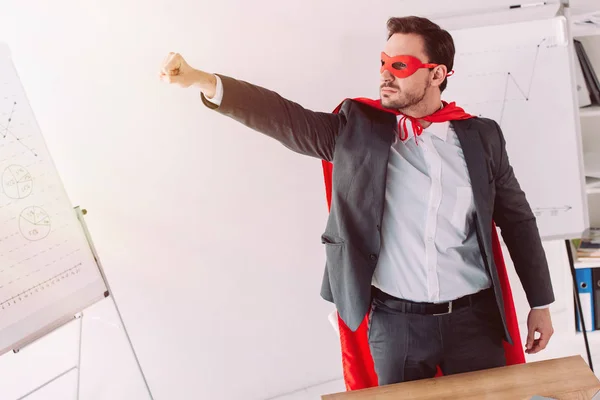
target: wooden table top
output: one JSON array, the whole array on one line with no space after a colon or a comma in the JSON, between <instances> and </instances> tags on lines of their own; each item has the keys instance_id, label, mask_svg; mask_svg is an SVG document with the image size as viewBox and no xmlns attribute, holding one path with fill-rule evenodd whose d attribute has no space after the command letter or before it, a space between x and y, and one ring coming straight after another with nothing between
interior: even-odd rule
<instances>
[{"instance_id":1,"label":"wooden table top","mask_svg":"<svg viewBox=\"0 0 600 400\"><path fill-rule=\"evenodd\" d=\"M323 400L433 400L450 399L473 400L478 399L495 400L499 399L524 400L536 395L562 400L589 400L600 391L600 380L595 376L581 356L568 357L515 365L479 371L408 382L355 391L321 396Z\"/></svg>"}]
</instances>

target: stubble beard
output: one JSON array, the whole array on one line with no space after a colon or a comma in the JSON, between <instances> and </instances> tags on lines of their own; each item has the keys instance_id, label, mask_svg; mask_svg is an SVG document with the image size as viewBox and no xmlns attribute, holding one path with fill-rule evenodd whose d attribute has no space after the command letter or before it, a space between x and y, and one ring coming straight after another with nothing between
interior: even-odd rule
<instances>
[{"instance_id":1,"label":"stubble beard","mask_svg":"<svg viewBox=\"0 0 600 400\"><path fill-rule=\"evenodd\" d=\"M419 93L402 93L399 88L391 85L382 85L385 87L390 87L398 91L392 96L400 98L395 99L388 97L381 96L381 105L385 108L392 109L400 111L406 110L412 108L418 104L422 102L425 97L430 84L428 83L423 90Z\"/></svg>"}]
</instances>

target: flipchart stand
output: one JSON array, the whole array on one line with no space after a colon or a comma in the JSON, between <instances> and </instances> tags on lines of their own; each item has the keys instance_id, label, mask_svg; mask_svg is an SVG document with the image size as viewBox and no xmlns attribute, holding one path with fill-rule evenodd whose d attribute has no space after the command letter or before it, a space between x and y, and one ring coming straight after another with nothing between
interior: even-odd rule
<instances>
[{"instance_id":1,"label":"flipchart stand","mask_svg":"<svg viewBox=\"0 0 600 400\"><path fill-rule=\"evenodd\" d=\"M18 353L27 346L40 339L50 333L74 321L77 321L78 327L77 359L76 364L68 368L62 372L18 398L17 400L23 400L73 371L77 370L76 391L76 399L80 400L80 387L81 367L82 345L83 319L83 312L80 312L67 320L38 336L29 342L18 348L13 349L13 353ZM108 290L106 297L110 297L112 301L120 323L122 327L135 360L139 372L143 380L147 392L150 399L154 400L153 396L128 333L113 293L106 277L86 224L84 218L88 211L77 206L75 211L84 231L91 250L102 277Z\"/></svg>"},{"instance_id":2,"label":"flipchart stand","mask_svg":"<svg viewBox=\"0 0 600 400\"><path fill-rule=\"evenodd\" d=\"M78 320L78 344L77 361L76 365L72 366L54 377L33 389L24 395L18 398L17 400L25 399L29 396L35 393L57 380L66 375L72 371L77 370L76 393L76 399L79 400L79 394L81 367L81 349L82 337L83 321L82 322L83 313L79 313L72 318ZM26 347L33 342L29 342L28 344L19 348L13 349L13 353L17 353L22 349Z\"/></svg>"}]
</instances>

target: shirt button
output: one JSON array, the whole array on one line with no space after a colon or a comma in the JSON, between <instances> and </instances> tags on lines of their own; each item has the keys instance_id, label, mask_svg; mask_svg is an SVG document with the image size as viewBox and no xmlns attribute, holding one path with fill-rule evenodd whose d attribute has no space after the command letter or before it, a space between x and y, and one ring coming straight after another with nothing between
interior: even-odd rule
<instances>
[{"instance_id":1,"label":"shirt button","mask_svg":"<svg viewBox=\"0 0 600 400\"><path fill-rule=\"evenodd\" d=\"M374 254L370 254L369 258L371 258L369 259L373 261L377 260L377 256Z\"/></svg>"}]
</instances>

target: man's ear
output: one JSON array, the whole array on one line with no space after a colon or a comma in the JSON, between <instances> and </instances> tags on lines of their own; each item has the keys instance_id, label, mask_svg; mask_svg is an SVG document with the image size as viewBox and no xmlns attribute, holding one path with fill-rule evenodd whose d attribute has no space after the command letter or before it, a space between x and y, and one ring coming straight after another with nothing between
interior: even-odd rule
<instances>
[{"instance_id":1,"label":"man's ear","mask_svg":"<svg viewBox=\"0 0 600 400\"><path fill-rule=\"evenodd\" d=\"M447 68L445 65L437 65L433 70L432 85L436 86L440 86L442 84L448 73Z\"/></svg>"}]
</instances>

